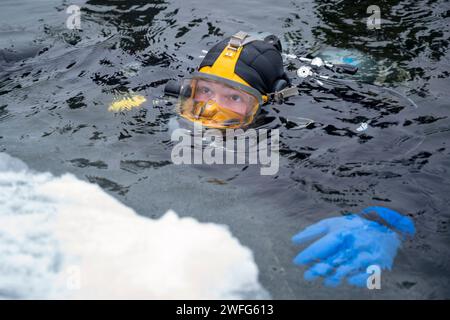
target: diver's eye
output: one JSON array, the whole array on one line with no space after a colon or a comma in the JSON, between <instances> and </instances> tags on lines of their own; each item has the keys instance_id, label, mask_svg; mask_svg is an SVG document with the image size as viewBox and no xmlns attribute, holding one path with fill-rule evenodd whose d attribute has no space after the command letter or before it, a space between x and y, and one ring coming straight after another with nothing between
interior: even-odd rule
<instances>
[{"instance_id":1,"label":"diver's eye","mask_svg":"<svg viewBox=\"0 0 450 320\"><path fill-rule=\"evenodd\" d=\"M241 96L240 96L236 94L232 94L234 95L230 95L229 98L234 102L241 102L242 100Z\"/></svg>"},{"instance_id":2,"label":"diver's eye","mask_svg":"<svg viewBox=\"0 0 450 320\"><path fill-rule=\"evenodd\" d=\"M210 88L206 87L200 87L199 89L199 93L203 94L207 94L211 93L211 92Z\"/></svg>"}]
</instances>

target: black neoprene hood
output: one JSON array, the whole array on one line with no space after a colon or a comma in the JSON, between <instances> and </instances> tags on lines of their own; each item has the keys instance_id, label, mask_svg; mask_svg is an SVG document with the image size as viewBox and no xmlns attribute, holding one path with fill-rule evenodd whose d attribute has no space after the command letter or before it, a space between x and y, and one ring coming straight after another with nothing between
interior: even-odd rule
<instances>
[{"instance_id":1,"label":"black neoprene hood","mask_svg":"<svg viewBox=\"0 0 450 320\"><path fill-rule=\"evenodd\" d=\"M275 85L278 80L283 79L289 82L284 70L282 57L280 52L273 44L260 40L256 40L244 45L235 67L234 73L236 74L257 90L264 95L275 91ZM212 66L229 42L230 38L226 38L214 46L210 49L201 63L198 69L207 66Z\"/></svg>"}]
</instances>

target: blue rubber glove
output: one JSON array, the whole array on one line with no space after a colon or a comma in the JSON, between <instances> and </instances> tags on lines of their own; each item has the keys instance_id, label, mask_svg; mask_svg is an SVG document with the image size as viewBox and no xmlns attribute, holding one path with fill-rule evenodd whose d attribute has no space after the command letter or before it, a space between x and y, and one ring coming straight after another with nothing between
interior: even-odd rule
<instances>
[{"instance_id":1,"label":"blue rubber glove","mask_svg":"<svg viewBox=\"0 0 450 320\"><path fill-rule=\"evenodd\" d=\"M366 286L367 278L371 275L366 272L366 268L371 265L377 265L382 269L391 269L398 249L404 236L412 236L415 232L414 224L410 218L401 215L397 212L384 207L368 207L359 214L354 214L333 218L325 219L307 228L293 237L292 241L296 244L301 244L319 237L322 237L312 244L295 257L294 263L298 265L311 265L304 275L305 280L313 280L319 277L324 277L326 286L336 286L340 284L342 279L346 277L349 284L357 286Z\"/></svg>"}]
</instances>

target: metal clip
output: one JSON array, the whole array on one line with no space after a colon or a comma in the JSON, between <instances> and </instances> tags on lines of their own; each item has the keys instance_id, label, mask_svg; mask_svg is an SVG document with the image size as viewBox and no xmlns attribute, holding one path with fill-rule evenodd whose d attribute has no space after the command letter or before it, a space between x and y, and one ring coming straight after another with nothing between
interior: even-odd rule
<instances>
[{"instance_id":1,"label":"metal clip","mask_svg":"<svg viewBox=\"0 0 450 320\"><path fill-rule=\"evenodd\" d=\"M243 45L245 38L249 36L246 32L240 31L239 32L235 34L230 38L227 49L228 49L226 53L225 52L225 56L232 57L238 50Z\"/></svg>"},{"instance_id":2,"label":"metal clip","mask_svg":"<svg viewBox=\"0 0 450 320\"><path fill-rule=\"evenodd\" d=\"M229 47L232 48L237 51L238 48L242 46L243 42L248 35L246 32L240 31L239 32L235 34L230 38L229 43Z\"/></svg>"},{"instance_id":3,"label":"metal clip","mask_svg":"<svg viewBox=\"0 0 450 320\"><path fill-rule=\"evenodd\" d=\"M291 87L275 92L269 94L269 97L276 102L281 104L284 100L285 99L289 97L298 95L299 94L299 90L298 88L294 86L295 87Z\"/></svg>"}]
</instances>

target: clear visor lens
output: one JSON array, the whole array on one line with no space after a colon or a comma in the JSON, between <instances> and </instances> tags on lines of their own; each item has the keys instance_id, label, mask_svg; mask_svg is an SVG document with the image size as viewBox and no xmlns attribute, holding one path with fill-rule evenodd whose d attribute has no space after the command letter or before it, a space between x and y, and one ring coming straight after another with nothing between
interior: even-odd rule
<instances>
[{"instance_id":1,"label":"clear visor lens","mask_svg":"<svg viewBox=\"0 0 450 320\"><path fill-rule=\"evenodd\" d=\"M218 81L200 78L185 79L182 85L178 107L180 115L192 121L199 122L208 127L223 128L235 128L245 126L251 123L258 109L258 99L251 94L239 88L228 85Z\"/></svg>"}]
</instances>

